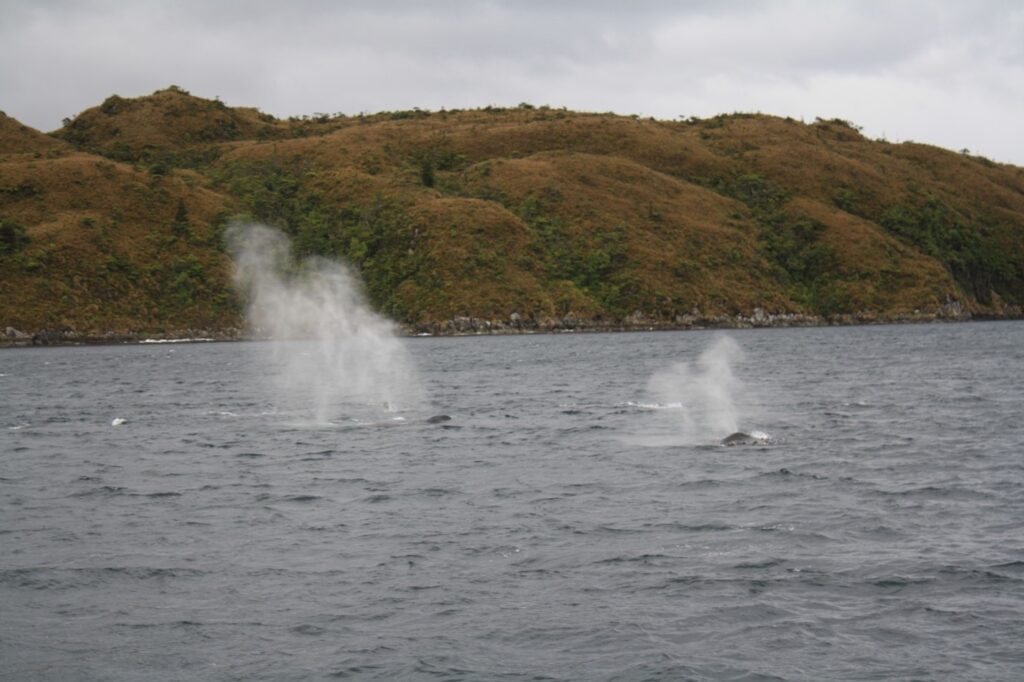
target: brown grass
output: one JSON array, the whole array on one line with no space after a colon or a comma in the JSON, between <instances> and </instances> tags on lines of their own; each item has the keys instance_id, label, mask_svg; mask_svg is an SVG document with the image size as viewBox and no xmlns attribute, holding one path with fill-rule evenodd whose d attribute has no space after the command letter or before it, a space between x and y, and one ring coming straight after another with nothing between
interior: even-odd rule
<instances>
[{"instance_id":1,"label":"brown grass","mask_svg":"<svg viewBox=\"0 0 1024 682\"><path fill-rule=\"evenodd\" d=\"M978 314L1015 315L1024 301L1024 169L920 144L871 141L841 121L805 123L763 115L736 115L691 122L670 122L534 108L388 114L279 121L251 109L233 108L171 88L136 99L110 98L50 137L0 115L0 217L24 225L32 242L18 255L1 256L0 324L31 329L66 327L89 332L237 326L239 316L228 284L229 264L219 248L219 228L225 215L250 209L221 179L238 167L280 168L322 209L335 214L385 201L401 209L415 235L419 269L394 286L394 301L410 323L433 324L459 315L504 321L513 313L537 319L560 316L618 320L635 312L666 320L697 310L701 315L747 314L757 306L773 312L813 312L807 286L838 292L836 312L884 317L937 312L951 300ZM1009 262L1003 269L1018 267L1022 284L976 299L931 252L885 230L883 217L895 207L916 206L935 199ZM822 226L816 244L835 256L832 269L813 284L794 282L765 249L765 230L779 220L813 220ZM754 178L781 193L771 209L745 204L733 189L738 178ZM188 264L203 277L171 292L172 273ZM613 258L597 282L585 268L604 254ZM188 212L187 229L174 223L181 202Z\"/></svg>"}]
</instances>

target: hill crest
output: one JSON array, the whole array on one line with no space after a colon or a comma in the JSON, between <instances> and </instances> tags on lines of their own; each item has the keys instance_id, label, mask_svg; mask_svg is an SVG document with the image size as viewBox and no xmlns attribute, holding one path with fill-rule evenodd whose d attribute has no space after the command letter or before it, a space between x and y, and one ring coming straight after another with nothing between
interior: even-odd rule
<instances>
[{"instance_id":1,"label":"hill crest","mask_svg":"<svg viewBox=\"0 0 1024 682\"><path fill-rule=\"evenodd\" d=\"M173 87L133 100L114 96L82 113L51 137L0 118L0 150L24 150L0 158L0 210L7 236L0 260L16 277L5 282L0 324L35 330L59 325L90 334L112 329L238 328L239 318L218 236L232 217L274 224L292 237L299 252L345 259L358 268L374 306L409 327L427 331L528 326L631 327L1019 316L1024 299L1024 169L925 145L868 140L847 120L801 122L759 114L735 114L680 122L532 107L392 112L358 116L318 115L281 121L252 109L232 108ZM95 305L103 281L123 295ZM87 236L94 225L106 226L104 240ZM160 289L177 280L177 298Z\"/></svg>"}]
</instances>

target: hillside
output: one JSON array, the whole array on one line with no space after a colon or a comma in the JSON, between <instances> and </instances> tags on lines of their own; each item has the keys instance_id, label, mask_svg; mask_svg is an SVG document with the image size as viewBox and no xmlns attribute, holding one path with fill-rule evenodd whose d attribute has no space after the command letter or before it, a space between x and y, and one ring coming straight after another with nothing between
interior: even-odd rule
<instances>
[{"instance_id":1,"label":"hillside","mask_svg":"<svg viewBox=\"0 0 1024 682\"><path fill-rule=\"evenodd\" d=\"M844 120L805 123L763 115L740 114L674 122L530 107L431 112L417 110L358 116L326 115L281 121L253 109L233 108L174 87L135 100L113 96L49 136L0 116L0 326L46 337L234 334L242 324L220 235L231 220L255 220L278 226L292 236L300 253L343 258L358 268L373 306L411 330L444 332L509 328L678 327L713 324L797 324L883 320L1021 316L1024 302L1024 169L920 144L868 140Z\"/></svg>"}]
</instances>

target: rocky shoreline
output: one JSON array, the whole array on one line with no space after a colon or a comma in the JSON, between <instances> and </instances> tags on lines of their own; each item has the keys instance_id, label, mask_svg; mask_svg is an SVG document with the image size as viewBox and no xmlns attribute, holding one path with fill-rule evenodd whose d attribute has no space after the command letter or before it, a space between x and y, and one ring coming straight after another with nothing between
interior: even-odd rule
<instances>
[{"instance_id":1,"label":"rocky shoreline","mask_svg":"<svg viewBox=\"0 0 1024 682\"><path fill-rule=\"evenodd\" d=\"M0 338L0 348L9 347L88 345L110 345L127 344L237 341L248 337L239 329L231 328L220 330L196 330L190 329L156 333L113 331L98 333L79 332L72 329L45 329L29 334L7 326Z\"/></svg>"},{"instance_id":2,"label":"rocky shoreline","mask_svg":"<svg viewBox=\"0 0 1024 682\"><path fill-rule=\"evenodd\" d=\"M972 314L956 304L948 304L937 311L916 311L905 314L888 315L871 312L825 316L796 313L770 313L758 307L748 314L706 316L697 312L668 318L651 316L638 312L623 319L611 320L576 317L524 316L514 313L506 319L492 319L458 316L438 322L398 326L398 333L407 336L463 336L550 333L589 333L643 331L673 331L717 329L779 328L865 325L1024 319L1024 309L1007 308L996 314ZM136 344L155 343L210 342L257 340L266 337L239 328L209 329L187 329L153 333L126 331L110 331L98 334L81 332L71 329L42 330L29 334L7 326L0 338L0 347Z\"/></svg>"},{"instance_id":3,"label":"rocky shoreline","mask_svg":"<svg viewBox=\"0 0 1024 682\"><path fill-rule=\"evenodd\" d=\"M871 312L825 316L800 313L771 313L759 307L747 314L725 315L705 315L697 311L669 318L647 315L639 311L620 320L581 318L570 315L563 317L537 316L523 317L514 313L506 320L500 320L458 316L445 321L403 327L404 332L419 335L475 335L496 334L625 331L724 329L841 326L874 324L911 323L942 321L966 321L978 317L966 311L957 303L950 303L935 311L926 312L918 311L908 314L887 315ZM1024 317L1024 310L1014 310L987 319L1015 319Z\"/></svg>"}]
</instances>

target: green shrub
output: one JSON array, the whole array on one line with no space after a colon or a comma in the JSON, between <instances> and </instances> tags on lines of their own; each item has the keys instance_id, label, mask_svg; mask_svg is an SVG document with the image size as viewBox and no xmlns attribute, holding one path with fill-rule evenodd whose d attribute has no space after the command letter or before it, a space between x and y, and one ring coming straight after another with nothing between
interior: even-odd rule
<instances>
[{"instance_id":1,"label":"green shrub","mask_svg":"<svg viewBox=\"0 0 1024 682\"><path fill-rule=\"evenodd\" d=\"M220 179L242 203L248 217L279 228L291 237L296 255L302 257L313 255L346 260L360 271L369 299L379 310L402 320L408 312L398 303L397 290L403 282L416 276L422 262L422 250L418 248L418 237L402 205L378 197L370 204L339 207L323 197L322 193L307 183L308 174L300 167L287 168L277 163L233 164L222 171Z\"/></svg>"},{"instance_id":2,"label":"green shrub","mask_svg":"<svg viewBox=\"0 0 1024 682\"><path fill-rule=\"evenodd\" d=\"M25 248L31 241L24 226L11 220L4 219L0 221L0 256L8 254L13 254L18 252Z\"/></svg>"},{"instance_id":3,"label":"green shrub","mask_svg":"<svg viewBox=\"0 0 1024 682\"><path fill-rule=\"evenodd\" d=\"M835 206L848 213L858 215L858 202L856 193L848 188L844 187L837 190L833 197L833 202Z\"/></svg>"},{"instance_id":4,"label":"green shrub","mask_svg":"<svg viewBox=\"0 0 1024 682\"><path fill-rule=\"evenodd\" d=\"M422 184L427 187L433 187L435 183L434 170L433 163L428 159L423 159L420 164L420 176Z\"/></svg>"},{"instance_id":5,"label":"green shrub","mask_svg":"<svg viewBox=\"0 0 1024 682\"><path fill-rule=\"evenodd\" d=\"M894 205L885 212L879 221L883 228L941 262L960 285L982 303L990 303L992 290L1010 300L1019 300L1024 286L1024 265L990 236L990 230L983 225L970 222L933 195L920 203Z\"/></svg>"},{"instance_id":6,"label":"green shrub","mask_svg":"<svg viewBox=\"0 0 1024 682\"><path fill-rule=\"evenodd\" d=\"M129 101L117 95L112 95L105 100L100 106L100 110L103 114L112 115L120 112L127 108Z\"/></svg>"},{"instance_id":7,"label":"green shrub","mask_svg":"<svg viewBox=\"0 0 1024 682\"><path fill-rule=\"evenodd\" d=\"M760 242L763 250L771 262L780 267L793 282L808 285L831 273L837 264L837 257L833 248L818 241L826 225L814 220L798 218L794 220L779 220L762 227Z\"/></svg>"},{"instance_id":8,"label":"green shrub","mask_svg":"<svg viewBox=\"0 0 1024 682\"><path fill-rule=\"evenodd\" d=\"M172 260L157 273L163 296L169 296L172 301L179 305L190 305L196 302L199 294L205 290L206 278L205 270L201 262L193 255L185 255Z\"/></svg>"},{"instance_id":9,"label":"green shrub","mask_svg":"<svg viewBox=\"0 0 1024 682\"><path fill-rule=\"evenodd\" d=\"M725 186L725 193L741 201L756 211L774 211L787 199L787 193L774 185L758 174L743 174L738 176Z\"/></svg>"},{"instance_id":10,"label":"green shrub","mask_svg":"<svg viewBox=\"0 0 1024 682\"><path fill-rule=\"evenodd\" d=\"M16 200L32 198L40 195L40 191L31 181L24 181L14 186L0 189L0 193L6 195L12 199Z\"/></svg>"},{"instance_id":11,"label":"green shrub","mask_svg":"<svg viewBox=\"0 0 1024 682\"><path fill-rule=\"evenodd\" d=\"M562 281L570 283L611 314L620 315L624 313L623 304L627 288L625 284L628 277L626 249L628 226L616 225L593 234L573 236L564 220L554 214L553 208L563 199L558 191L549 191L540 196L531 193L517 205L505 205L524 221L531 230L532 236L529 248L534 260L529 264L551 287Z\"/></svg>"}]
</instances>

